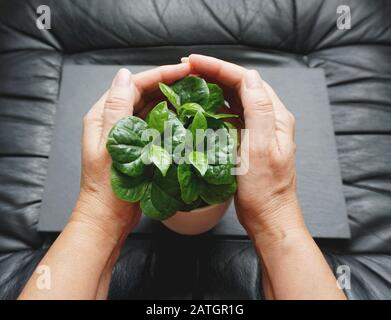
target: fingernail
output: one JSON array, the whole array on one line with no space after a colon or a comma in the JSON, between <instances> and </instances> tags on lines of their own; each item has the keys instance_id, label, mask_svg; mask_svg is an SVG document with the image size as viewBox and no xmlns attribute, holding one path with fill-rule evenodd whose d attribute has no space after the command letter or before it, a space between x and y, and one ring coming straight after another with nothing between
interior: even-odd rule
<instances>
[{"instance_id":1,"label":"fingernail","mask_svg":"<svg viewBox=\"0 0 391 320\"><path fill-rule=\"evenodd\" d=\"M189 62L189 58L187 57L182 57L181 60L182 63L188 63Z\"/></svg>"},{"instance_id":2,"label":"fingernail","mask_svg":"<svg viewBox=\"0 0 391 320\"><path fill-rule=\"evenodd\" d=\"M262 79L259 74L256 70L250 70L246 72L245 77L245 84L247 89L253 89L262 88Z\"/></svg>"},{"instance_id":3,"label":"fingernail","mask_svg":"<svg viewBox=\"0 0 391 320\"><path fill-rule=\"evenodd\" d=\"M131 74L129 70L124 68L121 68L116 75L113 82L114 86L121 87L126 87L130 85L131 83Z\"/></svg>"}]
</instances>

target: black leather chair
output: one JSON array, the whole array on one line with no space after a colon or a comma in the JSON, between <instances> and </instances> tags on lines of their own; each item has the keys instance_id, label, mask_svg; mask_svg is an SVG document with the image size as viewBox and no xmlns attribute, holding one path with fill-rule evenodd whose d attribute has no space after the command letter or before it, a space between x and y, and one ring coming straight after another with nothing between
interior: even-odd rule
<instances>
[{"instance_id":1,"label":"black leather chair","mask_svg":"<svg viewBox=\"0 0 391 320\"><path fill-rule=\"evenodd\" d=\"M36 29L36 8L43 2L36 0L0 0L0 299L15 299L31 273L53 239L36 232L50 147L53 122L59 90L62 67L66 64L133 64L158 65L178 62L180 57L193 53L208 54L246 66L273 66L323 68L326 75L352 236L351 241L319 243L333 270L340 264L351 267L352 285L346 292L350 299L391 299L391 18L391 3L386 0L328 0L277 0L217 1L171 0L121 1L93 0L63 1L45 0L52 12L51 31ZM164 239L157 240L152 237L130 237L115 268L109 298L192 298L207 299L234 298L255 299L262 298L259 263L249 240L216 238L207 235L193 238L182 238L168 232ZM337 7L342 4L351 6L352 26L350 30L337 30Z\"/></svg>"}]
</instances>

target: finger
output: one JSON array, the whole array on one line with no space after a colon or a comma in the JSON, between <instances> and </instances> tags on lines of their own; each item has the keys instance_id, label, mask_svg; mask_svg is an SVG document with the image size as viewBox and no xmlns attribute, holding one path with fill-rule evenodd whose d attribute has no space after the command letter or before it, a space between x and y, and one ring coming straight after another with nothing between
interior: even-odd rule
<instances>
[{"instance_id":1,"label":"finger","mask_svg":"<svg viewBox=\"0 0 391 320\"><path fill-rule=\"evenodd\" d=\"M95 151L99 145L102 132L102 114L104 106L104 102L105 102L109 91L106 91L87 113L83 119L83 131L82 136L83 144L82 142L83 148L83 152L90 153Z\"/></svg>"},{"instance_id":2,"label":"finger","mask_svg":"<svg viewBox=\"0 0 391 320\"><path fill-rule=\"evenodd\" d=\"M218 82L227 86L235 89L239 89L241 81L245 73L246 69L242 67L235 64L231 63L212 57L201 55L195 54L191 54L188 61L190 62L191 68L191 72L194 73L201 74L199 75L212 78Z\"/></svg>"},{"instance_id":3,"label":"finger","mask_svg":"<svg viewBox=\"0 0 391 320\"><path fill-rule=\"evenodd\" d=\"M295 119L292 113L290 113L274 91L265 81L264 83L265 88L272 101L274 107L275 119L275 135L279 149L281 153L291 154L296 148L295 141Z\"/></svg>"},{"instance_id":4,"label":"finger","mask_svg":"<svg viewBox=\"0 0 391 320\"><path fill-rule=\"evenodd\" d=\"M264 86L264 83L257 71L253 70L248 70L244 75L243 81L241 83L240 94L244 111L244 115L245 127L248 131L250 140L250 145L260 151L264 151L274 136L274 132L275 120L273 103Z\"/></svg>"},{"instance_id":5,"label":"finger","mask_svg":"<svg viewBox=\"0 0 391 320\"><path fill-rule=\"evenodd\" d=\"M118 72L114 79L111 87L108 92L107 97L104 103L102 118L102 130L101 141L105 142L110 131L114 124L118 122L122 118L133 114L134 92L134 87L130 71L126 69L122 68Z\"/></svg>"},{"instance_id":6,"label":"finger","mask_svg":"<svg viewBox=\"0 0 391 320\"><path fill-rule=\"evenodd\" d=\"M170 65L166 65L142 72L133 75L133 80L136 88L135 95L135 104L137 104L137 110L140 103L141 98L144 94L152 92L159 89L159 82L170 84L190 74L191 68L189 63L179 63L181 64Z\"/></svg>"},{"instance_id":7,"label":"finger","mask_svg":"<svg viewBox=\"0 0 391 320\"><path fill-rule=\"evenodd\" d=\"M266 90L272 101L274 108L275 120L276 130L284 132L287 135L294 141L295 129L295 119L293 115L285 106L273 89L268 83L264 81L264 86Z\"/></svg>"}]
</instances>

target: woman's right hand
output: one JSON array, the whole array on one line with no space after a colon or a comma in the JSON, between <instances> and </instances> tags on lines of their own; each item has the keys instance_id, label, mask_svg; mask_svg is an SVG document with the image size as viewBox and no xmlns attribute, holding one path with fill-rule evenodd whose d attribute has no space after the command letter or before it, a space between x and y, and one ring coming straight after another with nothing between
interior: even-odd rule
<instances>
[{"instance_id":1,"label":"woman's right hand","mask_svg":"<svg viewBox=\"0 0 391 320\"><path fill-rule=\"evenodd\" d=\"M210 78L236 92L243 108L243 116L246 130L242 138L240 153L240 167L237 172L238 189L235 201L238 217L251 238L262 265L262 279L264 296L269 299L346 299L345 295L337 286L336 279L305 225L296 194L295 145L294 139L295 127L294 117L285 107L273 90L260 76L255 70L248 70L240 66L210 57L192 54L189 59L193 72Z\"/></svg>"},{"instance_id":2,"label":"woman's right hand","mask_svg":"<svg viewBox=\"0 0 391 320\"><path fill-rule=\"evenodd\" d=\"M271 240L275 241L285 236L288 230L292 230L305 228L302 216L299 207L296 193L295 146L295 120L293 115L289 112L273 90L261 77L256 70L248 70L240 66L214 58L200 55L190 55L189 60L193 72L209 77L224 85L237 93L242 105L245 129L240 150L240 168L237 172L238 189L235 201L238 217L241 223L245 227L251 238L261 242ZM296 210L283 210L293 206Z\"/></svg>"}]
</instances>

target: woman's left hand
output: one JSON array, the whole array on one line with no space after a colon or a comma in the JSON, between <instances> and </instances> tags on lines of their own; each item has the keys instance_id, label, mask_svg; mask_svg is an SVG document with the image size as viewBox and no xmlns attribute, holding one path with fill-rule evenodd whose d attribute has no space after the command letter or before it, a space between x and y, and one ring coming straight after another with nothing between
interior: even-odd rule
<instances>
[{"instance_id":1,"label":"woman's left hand","mask_svg":"<svg viewBox=\"0 0 391 320\"><path fill-rule=\"evenodd\" d=\"M167 65L133 75L126 69L120 69L113 81L111 87L97 102L84 117L82 145L82 169L80 194L71 218L72 222L86 223L91 227L111 238L116 243L125 238L137 224L140 218L140 210L138 204L125 202L117 198L112 191L110 182L111 168L111 158L106 149L106 142L109 132L115 123L124 117L137 113L142 113L145 102L141 97L153 94L158 88L158 82L171 83L189 74L190 70L189 64L178 64L176 65Z\"/></svg>"}]
</instances>

